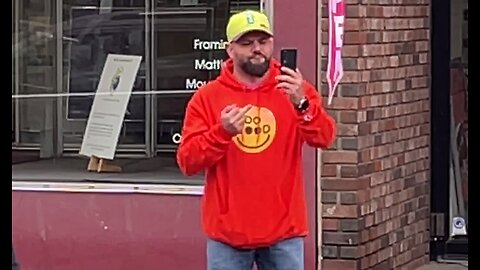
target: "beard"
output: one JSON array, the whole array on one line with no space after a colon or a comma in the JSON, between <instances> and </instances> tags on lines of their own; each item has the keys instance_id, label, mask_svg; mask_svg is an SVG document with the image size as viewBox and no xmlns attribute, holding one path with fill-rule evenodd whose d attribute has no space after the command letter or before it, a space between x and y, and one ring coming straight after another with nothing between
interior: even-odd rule
<instances>
[{"instance_id":1,"label":"beard","mask_svg":"<svg viewBox=\"0 0 480 270\"><path fill-rule=\"evenodd\" d=\"M268 70L270 65L270 61L271 59L261 55L265 60L263 63L255 64L251 62L252 58L256 57L256 56L249 58L245 61L240 64L240 68L247 74L256 77L263 77Z\"/></svg>"}]
</instances>

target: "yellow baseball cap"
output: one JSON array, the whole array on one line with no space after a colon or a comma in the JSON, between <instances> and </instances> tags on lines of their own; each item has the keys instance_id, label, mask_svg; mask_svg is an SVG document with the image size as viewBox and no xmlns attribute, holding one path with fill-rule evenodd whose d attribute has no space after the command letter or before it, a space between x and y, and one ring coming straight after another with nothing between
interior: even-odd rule
<instances>
[{"instance_id":1,"label":"yellow baseball cap","mask_svg":"<svg viewBox=\"0 0 480 270\"><path fill-rule=\"evenodd\" d=\"M226 31L228 43L234 41L240 37L248 32L255 31L260 31L268 34L273 36L271 29L270 23L267 16L263 13L258 11L250 10L246 10L235 14L231 16L227 25Z\"/></svg>"}]
</instances>

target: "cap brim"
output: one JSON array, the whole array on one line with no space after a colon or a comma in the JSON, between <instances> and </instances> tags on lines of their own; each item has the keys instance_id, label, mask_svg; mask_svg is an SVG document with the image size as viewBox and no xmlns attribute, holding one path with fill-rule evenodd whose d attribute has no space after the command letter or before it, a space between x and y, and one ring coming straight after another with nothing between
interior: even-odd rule
<instances>
[{"instance_id":1,"label":"cap brim","mask_svg":"<svg viewBox=\"0 0 480 270\"><path fill-rule=\"evenodd\" d=\"M262 32L271 36L273 36L273 33L269 30L263 28L257 27L249 27L251 28L247 28L232 39L231 42L235 42L236 41L244 35L251 32Z\"/></svg>"}]
</instances>

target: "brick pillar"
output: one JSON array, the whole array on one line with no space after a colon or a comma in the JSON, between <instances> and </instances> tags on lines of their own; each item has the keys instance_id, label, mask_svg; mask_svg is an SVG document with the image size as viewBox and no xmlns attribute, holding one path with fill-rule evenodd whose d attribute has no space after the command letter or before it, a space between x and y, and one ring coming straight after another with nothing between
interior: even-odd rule
<instances>
[{"instance_id":1,"label":"brick pillar","mask_svg":"<svg viewBox=\"0 0 480 270\"><path fill-rule=\"evenodd\" d=\"M430 138L429 53L430 47L429 0L347 0L347 10L343 53L345 74L332 105L326 107L338 122L338 138L331 150L323 152L322 179L322 253L323 257L322 270L391 269L413 269L428 262L429 233L429 152ZM327 1L323 0L322 21L322 70L326 71L327 56L328 24ZM327 96L325 73L322 75L322 95Z\"/></svg>"}]
</instances>

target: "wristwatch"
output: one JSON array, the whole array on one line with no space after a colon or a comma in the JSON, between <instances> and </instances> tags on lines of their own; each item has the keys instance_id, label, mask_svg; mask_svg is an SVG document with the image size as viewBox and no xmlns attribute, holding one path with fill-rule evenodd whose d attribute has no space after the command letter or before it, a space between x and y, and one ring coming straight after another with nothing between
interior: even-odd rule
<instances>
[{"instance_id":1,"label":"wristwatch","mask_svg":"<svg viewBox=\"0 0 480 270\"><path fill-rule=\"evenodd\" d=\"M300 112L303 112L307 110L309 106L309 102L307 98L305 97L303 97L298 104L298 105L295 106L295 109Z\"/></svg>"}]
</instances>

